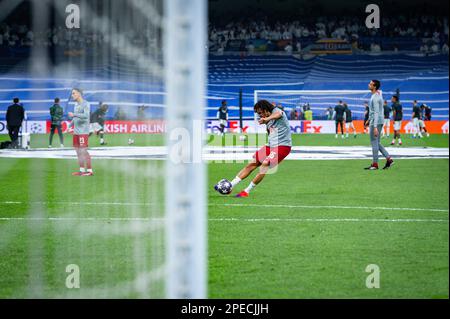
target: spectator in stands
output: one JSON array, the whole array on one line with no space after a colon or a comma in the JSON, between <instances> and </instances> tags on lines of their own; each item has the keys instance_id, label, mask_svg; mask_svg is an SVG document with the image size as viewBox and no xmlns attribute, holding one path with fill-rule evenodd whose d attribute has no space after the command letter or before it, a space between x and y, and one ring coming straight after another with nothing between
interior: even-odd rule
<instances>
[{"instance_id":1,"label":"spectator in stands","mask_svg":"<svg viewBox=\"0 0 450 319\"><path fill-rule=\"evenodd\" d=\"M443 43L445 44L442 46L442 53L448 55L449 53L449 47L447 43Z\"/></svg>"},{"instance_id":2,"label":"spectator in stands","mask_svg":"<svg viewBox=\"0 0 450 319\"><path fill-rule=\"evenodd\" d=\"M429 50L429 49L426 43L422 44L419 50L421 53L428 54Z\"/></svg>"},{"instance_id":3,"label":"spectator in stands","mask_svg":"<svg viewBox=\"0 0 450 319\"><path fill-rule=\"evenodd\" d=\"M375 43L372 43L370 47L370 51L373 53L377 53L381 52L381 48L379 44Z\"/></svg>"},{"instance_id":4,"label":"spectator in stands","mask_svg":"<svg viewBox=\"0 0 450 319\"><path fill-rule=\"evenodd\" d=\"M434 43L431 47L430 49L431 53L435 54L440 52L440 49L438 44L436 43Z\"/></svg>"},{"instance_id":5,"label":"spectator in stands","mask_svg":"<svg viewBox=\"0 0 450 319\"><path fill-rule=\"evenodd\" d=\"M25 118L25 111L23 107L20 103L19 98L13 98L13 104L8 107L6 115L6 118L8 133L11 140L11 148L18 148L18 143L19 133L22 123Z\"/></svg>"},{"instance_id":6,"label":"spectator in stands","mask_svg":"<svg viewBox=\"0 0 450 319\"><path fill-rule=\"evenodd\" d=\"M284 48L286 49L284 49L286 53L291 54L292 54L293 50L293 48L291 44L290 43Z\"/></svg>"}]
</instances>

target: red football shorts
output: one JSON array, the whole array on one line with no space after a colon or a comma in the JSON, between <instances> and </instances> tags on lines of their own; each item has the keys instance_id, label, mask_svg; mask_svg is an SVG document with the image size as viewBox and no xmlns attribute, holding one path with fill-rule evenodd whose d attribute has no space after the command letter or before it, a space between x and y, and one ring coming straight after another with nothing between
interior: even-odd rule
<instances>
[{"instance_id":1,"label":"red football shorts","mask_svg":"<svg viewBox=\"0 0 450 319\"><path fill-rule=\"evenodd\" d=\"M280 146L273 148L268 147L270 146L264 146L254 154L253 158L258 162L260 163L269 162L269 166L271 167L275 167L276 166L280 163L289 155L291 151L291 147L289 146Z\"/></svg>"},{"instance_id":2,"label":"red football shorts","mask_svg":"<svg viewBox=\"0 0 450 319\"><path fill-rule=\"evenodd\" d=\"M89 135L87 134L85 135L74 135L73 138L73 147L76 148L86 148L88 147L88 143Z\"/></svg>"}]
</instances>

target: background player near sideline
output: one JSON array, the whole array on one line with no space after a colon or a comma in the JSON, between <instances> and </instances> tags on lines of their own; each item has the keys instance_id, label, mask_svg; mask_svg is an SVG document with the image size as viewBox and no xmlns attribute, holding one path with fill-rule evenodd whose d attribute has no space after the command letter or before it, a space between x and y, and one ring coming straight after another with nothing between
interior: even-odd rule
<instances>
[{"instance_id":1,"label":"background player near sideline","mask_svg":"<svg viewBox=\"0 0 450 319\"><path fill-rule=\"evenodd\" d=\"M383 107L384 119L383 126L382 137L388 137L389 139L390 133L390 118L391 108L388 104L388 101L386 100L385 99Z\"/></svg>"},{"instance_id":2,"label":"background player near sideline","mask_svg":"<svg viewBox=\"0 0 450 319\"><path fill-rule=\"evenodd\" d=\"M421 117L419 121L419 126L421 133L425 133L428 138L430 135L427 130L426 127L424 120L425 120L426 104L422 104L420 107L421 111Z\"/></svg>"},{"instance_id":3,"label":"background player near sideline","mask_svg":"<svg viewBox=\"0 0 450 319\"><path fill-rule=\"evenodd\" d=\"M395 145L396 138L397 140L398 138L398 145L401 146L402 144L401 136L400 134L403 116L403 110L402 106L399 102L399 100L398 96L393 96L391 100L393 104L392 105L393 116L394 122L394 137L391 143L391 145Z\"/></svg>"},{"instance_id":4,"label":"background player near sideline","mask_svg":"<svg viewBox=\"0 0 450 319\"><path fill-rule=\"evenodd\" d=\"M95 134L100 136L100 144L102 145L106 145L104 138L104 129L105 117L108 110L108 105L101 102L99 107L96 111L91 114L90 121L90 131L89 135L95 133Z\"/></svg>"},{"instance_id":5,"label":"background player near sideline","mask_svg":"<svg viewBox=\"0 0 450 319\"><path fill-rule=\"evenodd\" d=\"M365 110L364 113L364 133L368 133L369 121L369 106L368 102L365 102L364 105Z\"/></svg>"},{"instance_id":6,"label":"background player near sideline","mask_svg":"<svg viewBox=\"0 0 450 319\"><path fill-rule=\"evenodd\" d=\"M336 138L338 138L338 126L342 127L341 128L341 135L343 139L344 137L344 116L345 108L342 101L339 101L338 105L336 105L334 109L334 113L333 117L335 118L336 132Z\"/></svg>"},{"instance_id":7,"label":"background player near sideline","mask_svg":"<svg viewBox=\"0 0 450 319\"><path fill-rule=\"evenodd\" d=\"M417 100L414 100L413 103L413 111L412 115L414 131L413 138L416 138L417 134L421 139L423 137L421 133L419 122L421 118L421 110L419 106L418 105Z\"/></svg>"},{"instance_id":8,"label":"background player near sideline","mask_svg":"<svg viewBox=\"0 0 450 319\"><path fill-rule=\"evenodd\" d=\"M83 99L82 91L76 88L72 90L72 98L75 102L74 112L69 112L69 117L73 119L72 123L74 131L73 141L73 145L76 151L80 168L79 172L72 173L75 176L93 176L93 172L91 162L91 157L87 150L88 146L90 114L90 107L88 102Z\"/></svg>"},{"instance_id":9,"label":"background player near sideline","mask_svg":"<svg viewBox=\"0 0 450 319\"><path fill-rule=\"evenodd\" d=\"M49 140L49 148L53 147L52 146L53 137L56 129L58 133L60 141L60 147L64 147L64 139L62 131L62 123L64 112L63 108L60 105L60 99L55 97L54 101L54 105L50 107L51 125L51 130Z\"/></svg>"},{"instance_id":10,"label":"background player near sideline","mask_svg":"<svg viewBox=\"0 0 450 319\"><path fill-rule=\"evenodd\" d=\"M217 118L219 121L220 128L220 132L219 134L223 136L225 135L225 128L227 127L228 123L228 112L227 101L225 100L223 100L219 109L217 113Z\"/></svg>"},{"instance_id":11,"label":"background player near sideline","mask_svg":"<svg viewBox=\"0 0 450 319\"><path fill-rule=\"evenodd\" d=\"M269 136L269 145L263 147L253 155L253 159L235 178L231 183L233 188L250 175L255 170L259 167L260 171L245 190L239 193L236 197L248 197L251 190L259 184L264 178L269 169L275 167L287 157L290 153L292 144L291 131L288 119L285 112L274 106L266 100L262 100L254 105L254 111L260 116L259 123L266 125ZM217 184L215 188L217 191Z\"/></svg>"},{"instance_id":12,"label":"background player near sideline","mask_svg":"<svg viewBox=\"0 0 450 319\"><path fill-rule=\"evenodd\" d=\"M349 131L351 127L355 139L357 136L356 130L354 124L353 125L352 113L350 109L347 104L348 103L344 103L345 110L346 134L346 138L350 137L349 136Z\"/></svg>"},{"instance_id":13,"label":"background player near sideline","mask_svg":"<svg viewBox=\"0 0 450 319\"><path fill-rule=\"evenodd\" d=\"M23 122L26 116L24 108L20 102L19 98L13 98L13 104L8 107L6 114L6 120L8 132L10 138L12 143L11 146L13 148L19 148L19 132Z\"/></svg>"},{"instance_id":14,"label":"background player near sideline","mask_svg":"<svg viewBox=\"0 0 450 319\"><path fill-rule=\"evenodd\" d=\"M383 169L387 169L394 164L394 162L385 148L381 145L380 140L380 136L383 125L383 99L379 90L381 86L380 81L376 80L372 80L369 84L369 88L372 94L369 104L369 130L370 138L372 149L373 159L372 164L368 167L364 169L369 170L378 170L378 160L379 152L381 152L386 159L386 163Z\"/></svg>"},{"instance_id":15,"label":"background player near sideline","mask_svg":"<svg viewBox=\"0 0 450 319\"><path fill-rule=\"evenodd\" d=\"M425 116L424 120L427 121L431 121L432 113L432 108L429 106L425 104L424 103L425 109Z\"/></svg>"}]
</instances>

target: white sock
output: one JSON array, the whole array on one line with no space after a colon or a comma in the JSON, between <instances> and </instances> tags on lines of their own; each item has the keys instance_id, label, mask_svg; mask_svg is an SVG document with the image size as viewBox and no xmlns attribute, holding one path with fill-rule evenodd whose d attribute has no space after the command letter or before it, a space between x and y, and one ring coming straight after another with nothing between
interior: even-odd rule
<instances>
[{"instance_id":1,"label":"white sock","mask_svg":"<svg viewBox=\"0 0 450 319\"><path fill-rule=\"evenodd\" d=\"M91 169L87 169L87 172L92 173L94 171Z\"/></svg>"},{"instance_id":2,"label":"white sock","mask_svg":"<svg viewBox=\"0 0 450 319\"><path fill-rule=\"evenodd\" d=\"M240 183L241 181L242 180L238 177L235 177L231 182L232 186L234 187Z\"/></svg>"},{"instance_id":3,"label":"white sock","mask_svg":"<svg viewBox=\"0 0 450 319\"><path fill-rule=\"evenodd\" d=\"M252 181L247 188L245 190L246 193L250 193L251 190L255 187L256 187L256 183L255 185Z\"/></svg>"},{"instance_id":4,"label":"white sock","mask_svg":"<svg viewBox=\"0 0 450 319\"><path fill-rule=\"evenodd\" d=\"M104 143L104 139L102 137L100 140L100 143Z\"/></svg>"},{"instance_id":5,"label":"white sock","mask_svg":"<svg viewBox=\"0 0 450 319\"><path fill-rule=\"evenodd\" d=\"M84 172L82 173L86 172L86 171L84 167L80 167L80 172Z\"/></svg>"},{"instance_id":6,"label":"white sock","mask_svg":"<svg viewBox=\"0 0 450 319\"><path fill-rule=\"evenodd\" d=\"M398 142L400 145L402 143L401 139L399 139Z\"/></svg>"}]
</instances>

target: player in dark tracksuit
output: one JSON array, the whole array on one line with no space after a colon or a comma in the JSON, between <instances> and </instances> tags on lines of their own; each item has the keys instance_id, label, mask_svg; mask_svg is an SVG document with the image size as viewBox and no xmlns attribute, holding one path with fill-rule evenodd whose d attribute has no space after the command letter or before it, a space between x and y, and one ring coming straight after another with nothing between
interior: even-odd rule
<instances>
[{"instance_id":1,"label":"player in dark tracksuit","mask_svg":"<svg viewBox=\"0 0 450 319\"><path fill-rule=\"evenodd\" d=\"M426 134L427 137L431 136L430 135L427 130L426 127L425 122L424 124L426 111L427 106L424 104L423 103L420 107L421 111L421 117L419 121L419 127L421 132Z\"/></svg>"},{"instance_id":2,"label":"player in dark tracksuit","mask_svg":"<svg viewBox=\"0 0 450 319\"><path fill-rule=\"evenodd\" d=\"M345 106L344 106L342 101L339 101L339 104L335 106L334 110L334 114L336 129L336 139L338 136L338 126L342 127L341 128L341 135L343 139L344 137L344 120Z\"/></svg>"},{"instance_id":3,"label":"player in dark tracksuit","mask_svg":"<svg viewBox=\"0 0 450 319\"><path fill-rule=\"evenodd\" d=\"M220 133L223 137L225 133L225 128L227 127L228 123L228 112L227 101L225 100L223 100L219 109L217 113L217 118L219 121L220 129Z\"/></svg>"},{"instance_id":4,"label":"player in dark tracksuit","mask_svg":"<svg viewBox=\"0 0 450 319\"><path fill-rule=\"evenodd\" d=\"M63 108L59 105L60 101L60 99L55 97L54 104L50 109L51 123L51 130L49 140L49 148L53 147L52 146L53 137L55 133L55 130L57 130L59 136L60 142L60 146L64 148L64 137L62 131L62 122L64 113Z\"/></svg>"},{"instance_id":5,"label":"player in dark tracksuit","mask_svg":"<svg viewBox=\"0 0 450 319\"><path fill-rule=\"evenodd\" d=\"M394 120L394 137L391 143L391 145L395 145L395 140L398 139L398 145L401 146L402 144L400 133L402 123L403 115L403 110L402 106L399 102L399 100L398 96L393 96L391 100L393 104L392 103L392 108Z\"/></svg>"},{"instance_id":6,"label":"player in dark tracksuit","mask_svg":"<svg viewBox=\"0 0 450 319\"><path fill-rule=\"evenodd\" d=\"M25 118L25 111L23 107L19 102L20 102L19 98L14 98L13 101L14 104L10 105L7 110L6 117L7 127L9 136L11 140L11 148L19 148L19 132L23 122Z\"/></svg>"},{"instance_id":7,"label":"player in dark tracksuit","mask_svg":"<svg viewBox=\"0 0 450 319\"><path fill-rule=\"evenodd\" d=\"M105 129L104 129L106 114L109 108L107 104L101 103L100 102L100 107L90 115L90 133L89 135L95 134L100 136L100 144L102 145L106 145L105 138L104 140Z\"/></svg>"},{"instance_id":8,"label":"player in dark tracksuit","mask_svg":"<svg viewBox=\"0 0 450 319\"><path fill-rule=\"evenodd\" d=\"M418 106L416 99L413 103L413 111L412 115L414 131L413 138L416 138L417 134L419 138L422 138L423 137L421 131L419 122L420 122L422 114L422 112L420 108L420 106Z\"/></svg>"},{"instance_id":9,"label":"player in dark tracksuit","mask_svg":"<svg viewBox=\"0 0 450 319\"><path fill-rule=\"evenodd\" d=\"M425 104L425 116L424 120L427 121L431 121L432 113L432 108L429 106Z\"/></svg>"},{"instance_id":10,"label":"player in dark tracksuit","mask_svg":"<svg viewBox=\"0 0 450 319\"><path fill-rule=\"evenodd\" d=\"M357 136L356 130L354 124L353 125L352 113L350 109L346 103L344 103L345 110L346 134L346 138L350 137L349 136L349 131L351 128L354 135L354 138L358 137Z\"/></svg>"},{"instance_id":11,"label":"player in dark tracksuit","mask_svg":"<svg viewBox=\"0 0 450 319\"><path fill-rule=\"evenodd\" d=\"M388 104L387 100L385 100L384 103L383 108L384 118L382 134L382 137L389 137L390 135L390 118L391 108Z\"/></svg>"}]
</instances>

